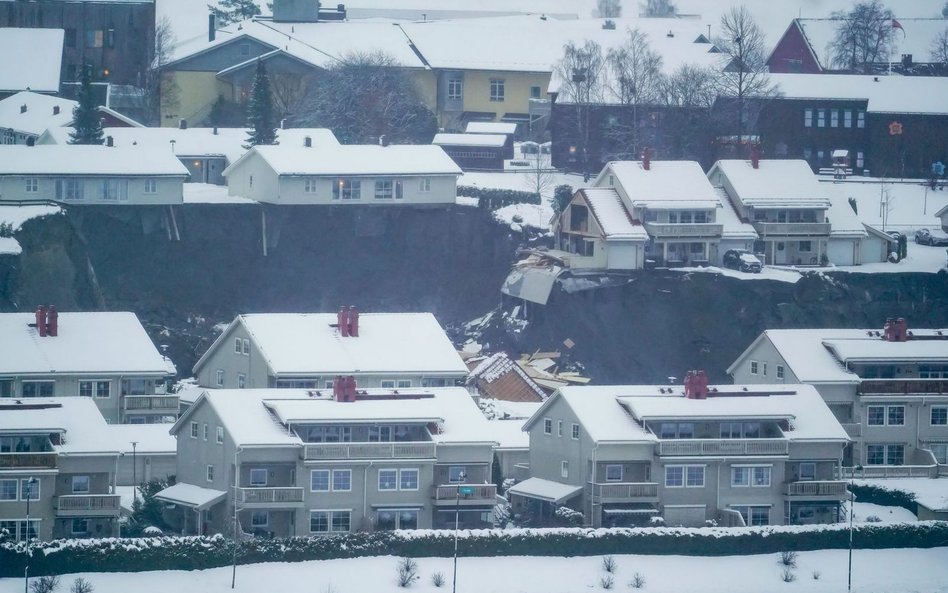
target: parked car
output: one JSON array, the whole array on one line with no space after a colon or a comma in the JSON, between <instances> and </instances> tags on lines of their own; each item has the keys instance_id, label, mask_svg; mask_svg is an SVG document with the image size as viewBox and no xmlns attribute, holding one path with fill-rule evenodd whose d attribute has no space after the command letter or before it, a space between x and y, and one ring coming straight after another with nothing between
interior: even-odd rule
<instances>
[{"instance_id":1,"label":"parked car","mask_svg":"<svg viewBox=\"0 0 948 593\"><path fill-rule=\"evenodd\" d=\"M928 229L921 229L915 232L915 242L918 244L933 246L948 246L948 236L938 233L938 234Z\"/></svg>"},{"instance_id":2,"label":"parked car","mask_svg":"<svg viewBox=\"0 0 948 593\"><path fill-rule=\"evenodd\" d=\"M753 254L745 250L733 249L725 252L723 259L723 263L725 267L745 272L754 273L760 273L763 267L761 261Z\"/></svg>"}]
</instances>

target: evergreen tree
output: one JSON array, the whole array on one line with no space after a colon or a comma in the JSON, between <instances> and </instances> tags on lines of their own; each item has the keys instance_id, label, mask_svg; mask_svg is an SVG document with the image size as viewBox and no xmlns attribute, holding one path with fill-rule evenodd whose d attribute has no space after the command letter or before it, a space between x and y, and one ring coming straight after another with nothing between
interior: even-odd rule
<instances>
[{"instance_id":1,"label":"evergreen tree","mask_svg":"<svg viewBox=\"0 0 948 593\"><path fill-rule=\"evenodd\" d=\"M74 130L70 135L69 144L100 145L105 142L96 99L93 92L91 81L92 65L85 65L82 70L80 91L78 97L78 104L73 111L73 124Z\"/></svg>"},{"instance_id":2,"label":"evergreen tree","mask_svg":"<svg viewBox=\"0 0 948 593\"><path fill-rule=\"evenodd\" d=\"M255 0L218 0L217 5L208 5L208 9L215 17L218 25L223 26L231 23L248 19L261 14L260 8Z\"/></svg>"},{"instance_id":3,"label":"evergreen tree","mask_svg":"<svg viewBox=\"0 0 948 593\"><path fill-rule=\"evenodd\" d=\"M270 84L267 74L262 61L258 60L248 108L248 127L252 128L248 135L248 144L246 148L263 144L276 144L276 130L275 117Z\"/></svg>"}]
</instances>

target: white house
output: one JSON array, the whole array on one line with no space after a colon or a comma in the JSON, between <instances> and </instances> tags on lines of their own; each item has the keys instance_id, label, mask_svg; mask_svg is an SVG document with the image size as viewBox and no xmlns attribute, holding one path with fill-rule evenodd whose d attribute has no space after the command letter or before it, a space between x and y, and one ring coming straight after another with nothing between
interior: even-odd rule
<instances>
[{"instance_id":1,"label":"white house","mask_svg":"<svg viewBox=\"0 0 948 593\"><path fill-rule=\"evenodd\" d=\"M57 128L69 125L72 120L75 101L38 93L24 91L0 100L0 144L26 144L30 138L37 139L47 128Z\"/></svg>"},{"instance_id":2,"label":"white house","mask_svg":"<svg viewBox=\"0 0 948 593\"><path fill-rule=\"evenodd\" d=\"M561 259L573 270L604 270L630 270L643 268L649 237L643 224L635 222L615 188L585 188L578 191L556 221L556 231L558 252L553 254Z\"/></svg>"},{"instance_id":3,"label":"white house","mask_svg":"<svg viewBox=\"0 0 948 593\"><path fill-rule=\"evenodd\" d=\"M267 203L288 205L315 204L389 205L393 204L442 205L455 203L457 179L462 171L440 147L428 145L361 145L315 146L305 142L297 146L283 145L256 146L224 171L229 193Z\"/></svg>"},{"instance_id":4,"label":"white house","mask_svg":"<svg viewBox=\"0 0 948 593\"><path fill-rule=\"evenodd\" d=\"M61 202L77 205L169 205L183 203L182 185L188 176L188 171L170 151L133 147L123 148L95 145L40 146L15 145L0 146L0 201L27 202Z\"/></svg>"}]
</instances>

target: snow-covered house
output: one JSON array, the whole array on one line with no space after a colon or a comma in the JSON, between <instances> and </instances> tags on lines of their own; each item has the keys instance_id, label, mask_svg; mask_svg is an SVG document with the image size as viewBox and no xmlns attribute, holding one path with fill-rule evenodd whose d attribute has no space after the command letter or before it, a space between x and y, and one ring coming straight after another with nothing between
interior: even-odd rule
<instances>
[{"instance_id":1,"label":"snow-covered house","mask_svg":"<svg viewBox=\"0 0 948 593\"><path fill-rule=\"evenodd\" d=\"M60 202L72 205L173 205L183 203L183 184L189 172L170 151L132 147L122 148L98 145L33 146L19 145L0 146L0 201L25 202Z\"/></svg>"},{"instance_id":2,"label":"snow-covered house","mask_svg":"<svg viewBox=\"0 0 948 593\"><path fill-rule=\"evenodd\" d=\"M935 213L935 217L940 220L941 227L943 231L948 232L948 204Z\"/></svg>"},{"instance_id":3,"label":"snow-covered house","mask_svg":"<svg viewBox=\"0 0 948 593\"><path fill-rule=\"evenodd\" d=\"M58 93L60 88L65 30L50 28L19 28L12 26L0 27L0 55L5 57L4 67L0 71L0 100L18 92L31 90L35 92L53 94Z\"/></svg>"},{"instance_id":4,"label":"snow-covered house","mask_svg":"<svg viewBox=\"0 0 948 593\"><path fill-rule=\"evenodd\" d=\"M689 373L685 386L606 386L561 388L523 425L530 438L530 477L509 489L514 513L543 524L560 505L583 513L584 523L591 526L645 525L659 515L669 525L702 526L711 520L723 525L755 525L836 522L840 503L847 498L846 482L836 478L848 436L812 386L800 385L708 385L703 373Z\"/></svg>"},{"instance_id":5,"label":"snow-covered house","mask_svg":"<svg viewBox=\"0 0 948 593\"><path fill-rule=\"evenodd\" d=\"M297 145L281 145L255 146L224 171L229 193L267 203L287 205L341 205L384 205L403 204L419 206L455 204L457 180L462 171L440 147L431 145L359 145L315 146L305 141Z\"/></svg>"},{"instance_id":6,"label":"snow-covered house","mask_svg":"<svg viewBox=\"0 0 948 593\"><path fill-rule=\"evenodd\" d=\"M65 128L72 123L73 111L77 105L77 101L29 91L23 91L0 100L0 144L26 144L33 141L38 143L41 136L48 130L61 133L61 144L67 144L69 129ZM104 106L98 108L100 117L107 126L122 127L142 127L139 123Z\"/></svg>"},{"instance_id":7,"label":"snow-covered house","mask_svg":"<svg viewBox=\"0 0 948 593\"><path fill-rule=\"evenodd\" d=\"M863 465L862 474L875 477L932 476L948 471L948 329L908 329L905 320L889 320L883 330L867 329L772 329L764 332L726 369L734 381L743 384L764 383L805 384L814 386L854 441L845 458L847 466Z\"/></svg>"},{"instance_id":8,"label":"snow-covered house","mask_svg":"<svg viewBox=\"0 0 948 593\"><path fill-rule=\"evenodd\" d=\"M246 314L237 316L196 363L193 371L200 385L213 388L330 388L338 376L353 376L360 388L392 388L396 389L450 386L467 377L467 368L435 317L429 313L357 313L353 308L339 313L288 314Z\"/></svg>"},{"instance_id":9,"label":"snow-covered house","mask_svg":"<svg viewBox=\"0 0 948 593\"><path fill-rule=\"evenodd\" d=\"M513 137L501 134L473 133L438 133L433 137L432 144L441 147L445 152L457 165L465 170L504 170L504 160L513 158Z\"/></svg>"},{"instance_id":10,"label":"snow-covered house","mask_svg":"<svg viewBox=\"0 0 948 593\"><path fill-rule=\"evenodd\" d=\"M240 528L245 532L278 536L320 536L366 530L410 529L453 526L458 507L461 527L490 527L497 488L491 481L492 442L485 418L464 388L421 389L413 388L355 390L354 386L337 385L335 389L317 390L286 389L206 390L170 430L177 437L178 459L177 483L156 496L181 510L173 520L183 534L227 531L236 508Z\"/></svg>"},{"instance_id":11,"label":"snow-covered house","mask_svg":"<svg viewBox=\"0 0 948 593\"><path fill-rule=\"evenodd\" d=\"M166 381L177 373L171 361L160 354L135 315L129 312L58 312L41 308L34 313L0 313L0 334L3 344L0 354L0 402L43 397L88 397L110 423L155 423L175 419L178 406L177 397L164 392Z\"/></svg>"},{"instance_id":12,"label":"snow-covered house","mask_svg":"<svg viewBox=\"0 0 948 593\"><path fill-rule=\"evenodd\" d=\"M0 400L0 528L7 529L15 540L26 540L27 536L47 540L62 538L117 537L119 531L120 497L116 492L116 471L121 450L116 445L115 438L93 401L87 398L43 398ZM25 508L28 497L30 501L29 528L27 522Z\"/></svg>"},{"instance_id":13,"label":"snow-covered house","mask_svg":"<svg viewBox=\"0 0 948 593\"><path fill-rule=\"evenodd\" d=\"M550 253L561 259L571 270L631 270L644 268L646 250L649 238L644 226L633 219L617 190L613 188L586 188L578 190L556 220L554 226L558 251Z\"/></svg>"}]
</instances>

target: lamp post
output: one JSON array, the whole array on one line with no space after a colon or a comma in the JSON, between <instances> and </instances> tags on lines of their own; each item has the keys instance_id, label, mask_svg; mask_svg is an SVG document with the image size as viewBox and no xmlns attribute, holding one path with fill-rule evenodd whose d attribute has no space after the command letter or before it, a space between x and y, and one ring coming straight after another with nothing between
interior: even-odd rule
<instances>
[{"instance_id":1,"label":"lamp post","mask_svg":"<svg viewBox=\"0 0 948 593\"><path fill-rule=\"evenodd\" d=\"M459 481L457 485L456 494L456 507L455 522L454 545L453 568L452 593L456 593L457 567L458 538L459 524L460 497L462 492L466 495L471 493L472 489L466 486L462 488L462 484L466 478L466 473L462 471L458 477Z\"/></svg>"},{"instance_id":2,"label":"lamp post","mask_svg":"<svg viewBox=\"0 0 948 593\"><path fill-rule=\"evenodd\" d=\"M137 475L137 441L130 441L133 449L133 506L137 499L137 492L138 488Z\"/></svg>"},{"instance_id":3,"label":"lamp post","mask_svg":"<svg viewBox=\"0 0 948 593\"><path fill-rule=\"evenodd\" d=\"M25 539L27 546L27 554L24 567L24 593L28 593L29 576L29 560L31 556L31 551L29 546L30 542L30 526L31 522L30 515L30 506L32 495L32 489L37 480L32 476L26 480L26 522Z\"/></svg>"},{"instance_id":4,"label":"lamp post","mask_svg":"<svg viewBox=\"0 0 948 593\"><path fill-rule=\"evenodd\" d=\"M853 491L854 485L855 472L862 469L862 465L854 465L851 469L850 494L850 509L849 532L848 568L847 592L851 592L852 573L853 533L854 509L854 504L855 496Z\"/></svg>"},{"instance_id":5,"label":"lamp post","mask_svg":"<svg viewBox=\"0 0 948 593\"><path fill-rule=\"evenodd\" d=\"M239 475L240 469L238 456L241 451L241 447L236 447L234 454L234 487L233 518L234 544L232 562L232 576L231 589L235 589L236 575L236 571L239 541L238 503L239 487Z\"/></svg>"}]
</instances>

